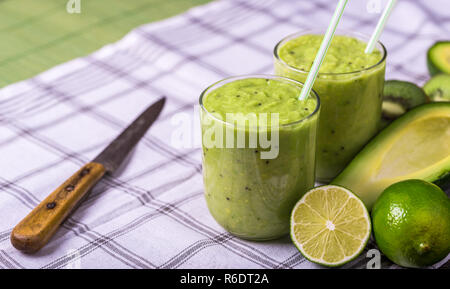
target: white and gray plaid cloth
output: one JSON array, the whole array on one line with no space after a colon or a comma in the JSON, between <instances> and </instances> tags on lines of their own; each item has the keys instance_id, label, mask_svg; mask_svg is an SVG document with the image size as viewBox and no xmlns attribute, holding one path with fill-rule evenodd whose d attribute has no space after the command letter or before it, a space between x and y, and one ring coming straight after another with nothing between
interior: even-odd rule
<instances>
[{"instance_id":1,"label":"white and gray plaid cloth","mask_svg":"<svg viewBox=\"0 0 450 289\"><path fill-rule=\"evenodd\" d=\"M299 30L327 26L337 1L321 0L223 0L192 9L181 15L137 28L118 42L107 46L89 56L62 64L31 79L0 89L0 268L318 268L299 254L288 238L269 242L258 243L241 240L228 234L210 216L203 197L200 147L178 148L171 141L180 112L191 117L200 94L205 87L222 78L233 75L272 72L272 48L282 37ZM26 255L12 248L9 239L12 228L44 198L82 165L94 157L145 108L163 95L168 101L162 115L138 145L119 172L102 180L76 212L63 225L47 246L35 255ZM387 77L408 80L421 84L428 79L425 54L428 47L436 40L450 37L450 12L448 0L421 1L401 0L398 4L381 38L388 50ZM379 16L369 1L350 1L339 27L370 34ZM362 255L345 267L365 268L368 261L367 251L375 247L372 241ZM381 268L398 267L381 257ZM449 267L448 257L433 267ZM198 125L191 122L186 127Z\"/></svg>"}]
</instances>

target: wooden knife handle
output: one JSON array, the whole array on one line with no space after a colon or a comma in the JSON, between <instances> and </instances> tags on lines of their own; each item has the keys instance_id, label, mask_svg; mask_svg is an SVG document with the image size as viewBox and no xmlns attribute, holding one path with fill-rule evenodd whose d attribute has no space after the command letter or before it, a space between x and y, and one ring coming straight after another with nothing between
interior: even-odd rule
<instances>
[{"instance_id":1,"label":"wooden knife handle","mask_svg":"<svg viewBox=\"0 0 450 289\"><path fill-rule=\"evenodd\" d=\"M13 230L11 234L11 243L17 249L28 253L32 253L37 251L45 245L54 234L59 226L80 201L89 191L102 177L106 171L103 165L98 163L90 162L83 167L66 181L52 193L27 215Z\"/></svg>"}]
</instances>

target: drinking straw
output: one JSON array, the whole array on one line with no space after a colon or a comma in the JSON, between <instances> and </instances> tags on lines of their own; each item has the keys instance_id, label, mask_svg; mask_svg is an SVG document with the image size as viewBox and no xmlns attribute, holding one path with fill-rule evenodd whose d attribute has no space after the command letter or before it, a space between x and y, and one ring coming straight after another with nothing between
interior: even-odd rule
<instances>
[{"instance_id":1,"label":"drinking straw","mask_svg":"<svg viewBox=\"0 0 450 289\"><path fill-rule=\"evenodd\" d=\"M376 44L380 37L388 18L392 11L394 6L395 6L396 0L390 0L384 10L382 15L379 20L374 32L373 33L366 47L365 51L366 55L372 53L373 49L374 49Z\"/></svg>"},{"instance_id":2,"label":"drinking straw","mask_svg":"<svg viewBox=\"0 0 450 289\"><path fill-rule=\"evenodd\" d=\"M318 52L316 56L310 71L308 74L307 78L299 96L299 100L305 100L309 95L316 78L321 65L324 59L333 37L338 24L343 13L348 0L340 0L337 6L335 11L322 42Z\"/></svg>"}]
</instances>

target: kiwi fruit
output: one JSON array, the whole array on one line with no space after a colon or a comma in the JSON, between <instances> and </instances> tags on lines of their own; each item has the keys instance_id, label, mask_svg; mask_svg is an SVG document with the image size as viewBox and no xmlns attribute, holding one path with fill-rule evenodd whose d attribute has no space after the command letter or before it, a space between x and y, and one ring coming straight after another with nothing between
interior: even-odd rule
<instances>
[{"instance_id":1,"label":"kiwi fruit","mask_svg":"<svg viewBox=\"0 0 450 289\"><path fill-rule=\"evenodd\" d=\"M399 117L411 109L415 107L428 102L429 100L426 94L422 88L413 83L405 81L395 80L389 80L385 82L383 94L382 113L382 125L386 125L393 120Z\"/></svg>"},{"instance_id":2,"label":"kiwi fruit","mask_svg":"<svg viewBox=\"0 0 450 289\"><path fill-rule=\"evenodd\" d=\"M437 102L438 101L450 101L450 74L438 74L430 79L424 86L423 88L426 94L430 97L431 101Z\"/></svg>"}]
</instances>

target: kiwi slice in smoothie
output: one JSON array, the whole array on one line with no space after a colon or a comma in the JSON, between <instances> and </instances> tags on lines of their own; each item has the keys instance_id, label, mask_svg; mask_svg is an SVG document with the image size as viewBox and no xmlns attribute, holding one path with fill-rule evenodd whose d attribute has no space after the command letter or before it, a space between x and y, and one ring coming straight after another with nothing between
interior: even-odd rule
<instances>
[{"instance_id":1,"label":"kiwi slice in smoothie","mask_svg":"<svg viewBox=\"0 0 450 289\"><path fill-rule=\"evenodd\" d=\"M424 90L426 94L430 97L431 101L450 101L450 74L438 74L430 79L424 86Z\"/></svg>"},{"instance_id":2,"label":"kiwi slice in smoothie","mask_svg":"<svg viewBox=\"0 0 450 289\"><path fill-rule=\"evenodd\" d=\"M402 115L406 112L415 107L428 102L428 98L426 94L423 89L413 83L405 81L395 80L389 80L385 82L383 94L382 113L382 122L383 126Z\"/></svg>"}]
</instances>

